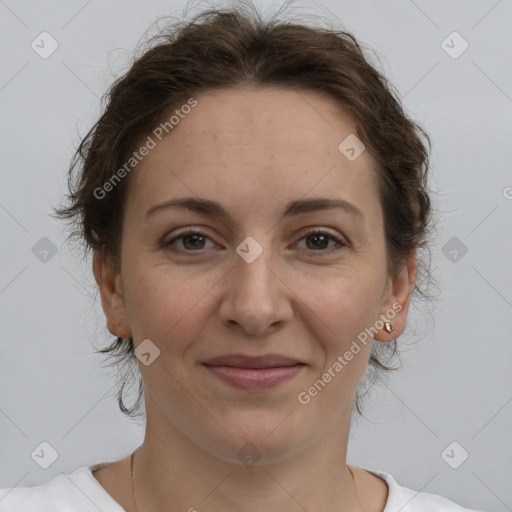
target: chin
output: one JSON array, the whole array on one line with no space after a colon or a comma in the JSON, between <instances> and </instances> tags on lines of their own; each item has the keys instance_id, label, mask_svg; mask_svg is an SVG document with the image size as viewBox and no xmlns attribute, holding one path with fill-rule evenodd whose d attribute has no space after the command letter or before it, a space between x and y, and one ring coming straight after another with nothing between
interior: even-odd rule
<instances>
[{"instance_id":1,"label":"chin","mask_svg":"<svg viewBox=\"0 0 512 512\"><path fill-rule=\"evenodd\" d=\"M228 463L248 467L258 466L277 463L301 451L307 444L305 433L291 430L285 419L287 415L280 414L277 420L272 416L268 416L268 421L262 420L261 415L255 412L253 422L248 423L246 418L243 423L224 422L223 425L227 432L233 433L233 438L227 434L221 439L209 439L207 450L221 460Z\"/></svg>"}]
</instances>

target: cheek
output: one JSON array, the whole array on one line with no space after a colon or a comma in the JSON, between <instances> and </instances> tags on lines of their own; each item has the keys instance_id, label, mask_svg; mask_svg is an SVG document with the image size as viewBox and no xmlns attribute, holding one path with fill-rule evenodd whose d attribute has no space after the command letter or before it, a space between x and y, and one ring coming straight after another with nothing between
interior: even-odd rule
<instances>
[{"instance_id":1,"label":"cheek","mask_svg":"<svg viewBox=\"0 0 512 512\"><path fill-rule=\"evenodd\" d=\"M321 327L321 332L313 332L314 343L322 345L323 355L321 364L315 371L315 381L319 379L327 384L322 391L322 398L315 403L322 415L323 410L337 404L337 408L343 409L344 405L354 391L367 365L373 341L372 334L368 329L372 326L378 317L379 306L373 285L355 280L346 280L340 279L337 283L333 283L327 293L325 292L312 303L308 304L312 310L320 317L322 325L326 325L328 329Z\"/></svg>"},{"instance_id":2,"label":"cheek","mask_svg":"<svg viewBox=\"0 0 512 512\"><path fill-rule=\"evenodd\" d=\"M316 315L324 326L327 334L324 338L328 344L336 348L341 348L348 342L357 337L360 332L374 323L379 313L379 304L378 300L379 294L378 286L380 282L377 276L368 267L366 273L362 274L360 269L352 267L344 269L342 273L325 280L305 279L302 286L309 291L303 295L302 299L312 313Z\"/></svg>"},{"instance_id":3,"label":"cheek","mask_svg":"<svg viewBox=\"0 0 512 512\"><path fill-rule=\"evenodd\" d=\"M211 273L206 272L200 275L195 271L186 271L183 267L166 265L158 265L150 266L142 263L125 267L128 283L125 297L128 316L136 341L149 338L159 346L169 345L170 350L186 343L186 337L193 338L196 330L200 328L201 322L198 316L207 314L204 309L208 303L208 295L212 290L219 278L214 279ZM171 345L166 340L174 340Z\"/></svg>"}]
</instances>

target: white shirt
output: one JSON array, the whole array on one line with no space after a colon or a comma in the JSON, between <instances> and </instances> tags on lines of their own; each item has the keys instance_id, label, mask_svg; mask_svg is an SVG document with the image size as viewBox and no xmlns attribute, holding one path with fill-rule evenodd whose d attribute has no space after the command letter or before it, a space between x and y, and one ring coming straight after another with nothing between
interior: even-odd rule
<instances>
[{"instance_id":1,"label":"white shirt","mask_svg":"<svg viewBox=\"0 0 512 512\"><path fill-rule=\"evenodd\" d=\"M58 475L45 483L31 487L20 487L0 489L0 512L126 512L99 483L91 472L110 463L104 462L88 466L81 467L70 473ZM400 486L390 474L384 472L363 468L385 480L388 486L388 498L383 512L484 512L477 510L464 508L449 500L440 496L423 492L417 492L405 487ZM204 507L197 504L199 510Z\"/></svg>"}]
</instances>

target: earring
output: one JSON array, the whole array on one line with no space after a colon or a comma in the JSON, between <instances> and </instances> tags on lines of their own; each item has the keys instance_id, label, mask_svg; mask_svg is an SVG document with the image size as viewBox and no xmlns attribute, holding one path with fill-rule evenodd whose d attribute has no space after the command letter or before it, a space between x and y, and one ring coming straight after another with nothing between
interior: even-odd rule
<instances>
[{"instance_id":1,"label":"earring","mask_svg":"<svg viewBox=\"0 0 512 512\"><path fill-rule=\"evenodd\" d=\"M384 324L384 329L387 333L391 333L392 332L394 328L392 324L391 323L386 321Z\"/></svg>"}]
</instances>

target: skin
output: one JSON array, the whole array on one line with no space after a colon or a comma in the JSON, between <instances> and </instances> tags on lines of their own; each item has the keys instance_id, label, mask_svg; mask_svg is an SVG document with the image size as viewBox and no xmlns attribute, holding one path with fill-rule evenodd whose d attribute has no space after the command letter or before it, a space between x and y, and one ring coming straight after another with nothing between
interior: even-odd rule
<instances>
[{"instance_id":1,"label":"skin","mask_svg":"<svg viewBox=\"0 0 512 512\"><path fill-rule=\"evenodd\" d=\"M375 163L367 150L351 162L338 149L339 143L357 130L349 111L324 94L271 87L240 91L218 90L197 95L198 104L143 160L130 177L122 236L120 267L95 254L93 264L109 331L116 336L133 336L135 347L148 338L159 348L160 354L150 365L138 364L145 384L146 436L135 457L135 486L138 511L152 512L172 503L173 510L254 511L270 509L286 512L310 510L337 512L360 510L356 490L366 511L383 511L387 497L387 484L377 476L354 466L355 488L346 461L348 434L354 393L370 357L371 339L351 361L305 406L296 397L319 379L365 328L369 328L396 303L403 308L392 318L393 332L379 331L374 337L376 342L388 343L403 333L416 271L415 253L410 255L397 279L387 275L383 217L375 176ZM236 353L259 355L272 352L295 358L306 364L294 378L267 391L245 391L229 386L201 365L202 361L221 354ZM94 473L95 477L127 511L136 510L131 496L129 456ZM323 210L278 220L286 202L304 198L344 198L362 211L363 220L340 210ZM183 209L162 209L147 219L144 212L157 203L186 195L218 201L233 218L219 219ZM262 254L248 264L235 250L250 235L264 248ZM255 444L262 456L254 467L245 467L236 454L248 442ZM181 238L166 248L161 245L191 226L206 238ZM329 238L323 243L307 233L317 227L347 243L344 247Z\"/></svg>"}]
</instances>

